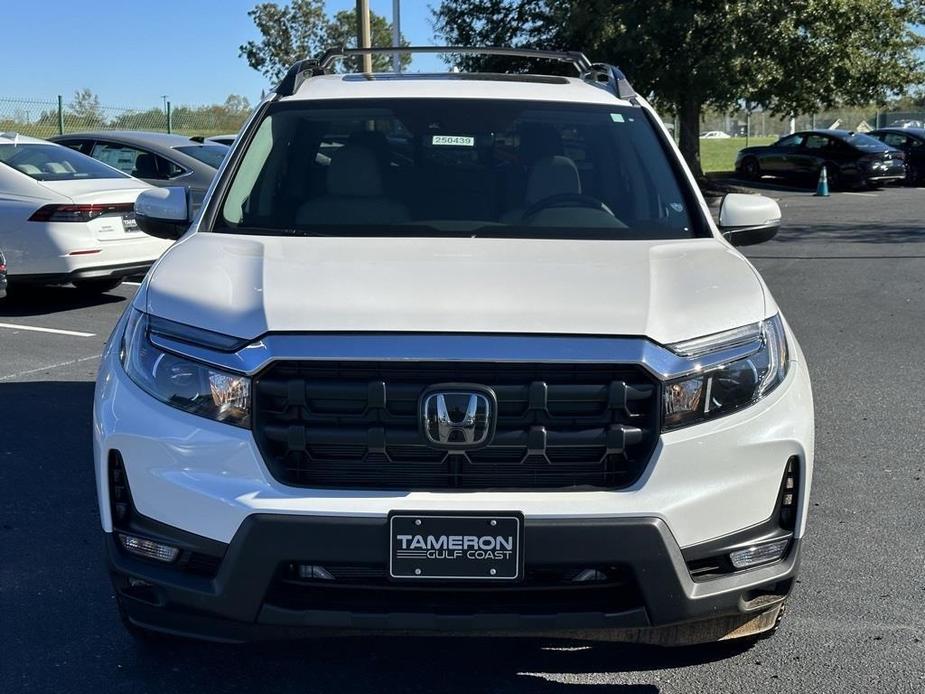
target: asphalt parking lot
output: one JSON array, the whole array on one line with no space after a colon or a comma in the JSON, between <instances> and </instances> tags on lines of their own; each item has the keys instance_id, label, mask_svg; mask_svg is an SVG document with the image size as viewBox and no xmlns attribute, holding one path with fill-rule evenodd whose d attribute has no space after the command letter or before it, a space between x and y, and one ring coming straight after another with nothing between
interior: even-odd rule
<instances>
[{"instance_id":1,"label":"asphalt parking lot","mask_svg":"<svg viewBox=\"0 0 925 694\"><path fill-rule=\"evenodd\" d=\"M716 647L672 650L617 644L574 644L532 639L350 638L235 647L181 641L150 650L137 646L119 624L103 561L90 452L90 409L96 361L110 329L136 287L128 285L89 302L67 288L45 290L0 303L0 649L0 692L565 692L593 686L594 692L925 692L925 371L922 367L925 320L925 190L904 188L815 198L805 192L769 191L782 205L786 226L774 241L748 250L798 335L811 367L817 408L817 452L812 511L801 574L779 634L750 648Z\"/></svg>"}]
</instances>

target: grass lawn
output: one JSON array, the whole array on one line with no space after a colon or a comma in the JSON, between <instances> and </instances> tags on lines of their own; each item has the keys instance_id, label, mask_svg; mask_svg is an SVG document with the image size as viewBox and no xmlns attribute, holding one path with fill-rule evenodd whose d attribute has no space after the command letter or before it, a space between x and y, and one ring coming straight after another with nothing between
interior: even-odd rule
<instances>
[{"instance_id":1,"label":"grass lawn","mask_svg":"<svg viewBox=\"0 0 925 694\"><path fill-rule=\"evenodd\" d=\"M701 139L700 143L702 167L705 173L714 172L732 171L734 168L735 158L738 151L746 146L744 137L735 137L727 139ZM778 139L775 135L771 137L749 137L749 146L770 144Z\"/></svg>"}]
</instances>

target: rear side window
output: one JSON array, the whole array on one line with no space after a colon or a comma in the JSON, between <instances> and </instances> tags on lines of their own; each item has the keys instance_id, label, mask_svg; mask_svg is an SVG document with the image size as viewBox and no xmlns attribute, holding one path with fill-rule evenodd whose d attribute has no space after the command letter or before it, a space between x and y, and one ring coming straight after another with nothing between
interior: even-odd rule
<instances>
[{"instance_id":1,"label":"rear side window","mask_svg":"<svg viewBox=\"0 0 925 694\"><path fill-rule=\"evenodd\" d=\"M67 147L54 144L33 144L0 144L0 162L39 181L54 181L88 179L103 179L124 178L123 174Z\"/></svg>"},{"instance_id":2,"label":"rear side window","mask_svg":"<svg viewBox=\"0 0 925 694\"><path fill-rule=\"evenodd\" d=\"M858 149L869 151L884 151L884 144L875 138L865 134L857 133L847 136L844 141L851 146Z\"/></svg>"},{"instance_id":3,"label":"rear side window","mask_svg":"<svg viewBox=\"0 0 925 694\"><path fill-rule=\"evenodd\" d=\"M390 99L384 100L277 104L260 125L232 180L215 227L218 231L250 233L399 236L479 235L512 237L689 238L694 235L689 207L692 203L642 108L590 104L439 99Z\"/></svg>"},{"instance_id":4,"label":"rear side window","mask_svg":"<svg viewBox=\"0 0 925 694\"><path fill-rule=\"evenodd\" d=\"M195 159L211 167L216 169L220 166L229 150L228 146L222 145L192 145L176 147L174 149Z\"/></svg>"},{"instance_id":5,"label":"rear side window","mask_svg":"<svg viewBox=\"0 0 925 694\"><path fill-rule=\"evenodd\" d=\"M90 156L109 165L129 175L137 178L157 180L168 180L185 172L182 168L166 159L155 154L138 148L116 143L96 142L93 147Z\"/></svg>"},{"instance_id":6,"label":"rear side window","mask_svg":"<svg viewBox=\"0 0 925 694\"><path fill-rule=\"evenodd\" d=\"M829 148L833 145L831 138L819 135L811 135L807 137L805 145L807 149L814 150L819 150Z\"/></svg>"}]
</instances>

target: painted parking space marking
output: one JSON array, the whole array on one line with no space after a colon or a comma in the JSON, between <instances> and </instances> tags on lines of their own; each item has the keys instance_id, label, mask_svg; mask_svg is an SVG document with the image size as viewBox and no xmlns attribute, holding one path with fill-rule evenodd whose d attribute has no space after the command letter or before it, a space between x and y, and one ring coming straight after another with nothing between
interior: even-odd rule
<instances>
[{"instance_id":1,"label":"painted parking space marking","mask_svg":"<svg viewBox=\"0 0 925 694\"><path fill-rule=\"evenodd\" d=\"M95 333L49 328L17 324L5 323L0 323L0 328L56 334L80 337L94 337Z\"/></svg>"},{"instance_id":2,"label":"painted parking space marking","mask_svg":"<svg viewBox=\"0 0 925 694\"><path fill-rule=\"evenodd\" d=\"M868 197L878 197L878 193L873 193L855 192L847 191L842 194L848 195Z\"/></svg>"},{"instance_id":3,"label":"painted parking space marking","mask_svg":"<svg viewBox=\"0 0 925 694\"><path fill-rule=\"evenodd\" d=\"M14 379L41 372L44 372L60 368L74 365L93 360L99 359L102 354L96 354L90 356L62 362L47 365L40 367L0 376L0 382L7 381Z\"/></svg>"}]
</instances>

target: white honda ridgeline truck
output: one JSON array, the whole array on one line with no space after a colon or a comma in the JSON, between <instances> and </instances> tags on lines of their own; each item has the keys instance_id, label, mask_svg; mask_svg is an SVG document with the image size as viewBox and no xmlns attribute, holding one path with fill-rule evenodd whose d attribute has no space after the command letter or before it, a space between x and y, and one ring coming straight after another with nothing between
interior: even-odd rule
<instances>
[{"instance_id":1,"label":"white honda ridgeline truck","mask_svg":"<svg viewBox=\"0 0 925 694\"><path fill-rule=\"evenodd\" d=\"M577 78L538 74L331 74L332 62L359 51L339 49L295 65L244 126L194 221L182 188L142 192L135 207L139 225L150 235L179 239L150 271L105 348L95 395L94 450L101 518L119 611L129 629L234 641L348 632L526 633L679 644L758 635L774 630L797 573L813 464L813 407L808 373L800 348L759 274L734 247L773 237L781 219L777 203L757 195L726 195L715 226L698 188L655 112L616 69L573 53L431 48L406 51L506 54L573 63Z\"/></svg>"}]
</instances>

